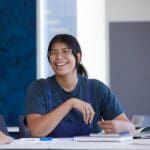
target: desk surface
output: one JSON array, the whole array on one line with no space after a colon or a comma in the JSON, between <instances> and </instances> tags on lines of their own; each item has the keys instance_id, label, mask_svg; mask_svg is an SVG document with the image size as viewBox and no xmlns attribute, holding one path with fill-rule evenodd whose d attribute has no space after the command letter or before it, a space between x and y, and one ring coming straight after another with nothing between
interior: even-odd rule
<instances>
[{"instance_id":1,"label":"desk surface","mask_svg":"<svg viewBox=\"0 0 150 150\"><path fill-rule=\"evenodd\" d=\"M138 139L130 141L120 142L78 142L70 140L63 140L65 139L59 140L55 140L54 138L54 140L46 142L36 141L37 142L29 141L15 141L10 144L0 145L0 149L63 149L82 150L89 150L87 149L94 150L150 150L150 139Z\"/></svg>"}]
</instances>

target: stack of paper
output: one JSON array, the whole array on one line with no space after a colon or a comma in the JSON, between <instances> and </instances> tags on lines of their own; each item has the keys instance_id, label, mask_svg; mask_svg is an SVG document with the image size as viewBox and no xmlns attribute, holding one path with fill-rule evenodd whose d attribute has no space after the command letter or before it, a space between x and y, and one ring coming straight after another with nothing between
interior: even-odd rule
<instances>
[{"instance_id":1,"label":"stack of paper","mask_svg":"<svg viewBox=\"0 0 150 150\"><path fill-rule=\"evenodd\" d=\"M119 142L133 139L133 136L128 133L114 134L99 133L97 134L92 134L89 136L78 136L74 137L74 141L79 141L83 142L86 141L84 142L88 141L91 142L89 141L93 142L106 141Z\"/></svg>"}]
</instances>

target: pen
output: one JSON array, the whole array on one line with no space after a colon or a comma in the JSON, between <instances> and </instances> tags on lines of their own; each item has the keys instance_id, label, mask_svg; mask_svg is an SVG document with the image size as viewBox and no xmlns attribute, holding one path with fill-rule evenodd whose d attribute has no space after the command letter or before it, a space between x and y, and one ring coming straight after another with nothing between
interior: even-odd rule
<instances>
[{"instance_id":1,"label":"pen","mask_svg":"<svg viewBox=\"0 0 150 150\"><path fill-rule=\"evenodd\" d=\"M54 138L50 137L44 137L39 139L41 140L39 141L50 141Z\"/></svg>"}]
</instances>

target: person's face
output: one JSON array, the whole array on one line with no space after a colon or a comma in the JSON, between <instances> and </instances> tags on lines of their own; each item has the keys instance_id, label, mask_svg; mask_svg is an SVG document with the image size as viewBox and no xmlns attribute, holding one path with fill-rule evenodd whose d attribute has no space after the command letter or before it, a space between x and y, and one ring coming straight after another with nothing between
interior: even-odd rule
<instances>
[{"instance_id":1,"label":"person's face","mask_svg":"<svg viewBox=\"0 0 150 150\"><path fill-rule=\"evenodd\" d=\"M62 76L65 75L75 72L76 66L75 68L76 64L76 61L74 55L72 53L72 49L71 49L64 43L59 42L55 43L52 47L51 51L49 53L49 57L50 63L56 75Z\"/></svg>"}]
</instances>

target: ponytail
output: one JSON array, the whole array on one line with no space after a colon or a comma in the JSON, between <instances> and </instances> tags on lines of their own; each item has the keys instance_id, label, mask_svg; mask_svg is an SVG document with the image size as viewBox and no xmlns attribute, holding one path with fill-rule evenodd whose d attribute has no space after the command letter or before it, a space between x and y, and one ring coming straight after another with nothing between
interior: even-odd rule
<instances>
[{"instance_id":1,"label":"ponytail","mask_svg":"<svg viewBox=\"0 0 150 150\"><path fill-rule=\"evenodd\" d=\"M88 74L85 68L82 64L79 63L77 66L77 72L81 75L86 76L84 77L88 77Z\"/></svg>"}]
</instances>

